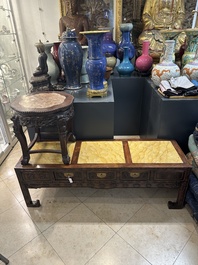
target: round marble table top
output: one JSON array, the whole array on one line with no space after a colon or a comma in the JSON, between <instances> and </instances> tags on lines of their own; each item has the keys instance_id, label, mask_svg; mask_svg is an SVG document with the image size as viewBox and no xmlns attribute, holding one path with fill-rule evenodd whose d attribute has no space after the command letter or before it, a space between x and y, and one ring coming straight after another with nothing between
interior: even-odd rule
<instances>
[{"instance_id":1,"label":"round marble table top","mask_svg":"<svg viewBox=\"0 0 198 265\"><path fill-rule=\"evenodd\" d=\"M73 96L64 92L45 91L47 92L38 92L25 95L17 97L12 103L11 106L14 110L21 113L22 112L34 112L32 113L39 112L46 112L55 111L69 107L73 102L74 98Z\"/></svg>"}]
</instances>

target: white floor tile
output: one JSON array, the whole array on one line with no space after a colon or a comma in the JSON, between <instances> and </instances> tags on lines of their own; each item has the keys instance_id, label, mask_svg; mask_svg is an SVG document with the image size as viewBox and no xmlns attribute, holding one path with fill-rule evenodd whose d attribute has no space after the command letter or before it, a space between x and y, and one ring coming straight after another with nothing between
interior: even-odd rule
<instances>
[{"instance_id":1,"label":"white floor tile","mask_svg":"<svg viewBox=\"0 0 198 265\"><path fill-rule=\"evenodd\" d=\"M97 251L101 249L106 242L114 235L114 232L106 225L95 215L85 206L81 204L55 224L48 229L43 233L46 238L64 262L65 264L72 265L84 265L90 258L94 256Z\"/></svg>"}]
</instances>

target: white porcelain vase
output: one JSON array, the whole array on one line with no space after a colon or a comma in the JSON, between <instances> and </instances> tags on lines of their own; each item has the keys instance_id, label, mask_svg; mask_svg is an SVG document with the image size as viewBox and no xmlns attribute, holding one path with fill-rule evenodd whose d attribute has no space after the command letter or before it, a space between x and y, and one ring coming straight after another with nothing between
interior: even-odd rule
<instances>
[{"instance_id":1,"label":"white porcelain vase","mask_svg":"<svg viewBox=\"0 0 198 265\"><path fill-rule=\"evenodd\" d=\"M152 80L156 86L160 86L159 85L162 80L170 80L172 76L173 77L179 77L180 75L180 69L173 61L173 55L175 47L175 41L173 40L166 40L165 43L165 48L164 55L162 61L154 66L152 70L151 77Z\"/></svg>"},{"instance_id":2,"label":"white porcelain vase","mask_svg":"<svg viewBox=\"0 0 198 265\"><path fill-rule=\"evenodd\" d=\"M193 61L188 63L183 67L182 71L182 75L187 76L190 80L194 80L198 81L198 48L197 48L194 59Z\"/></svg>"}]
</instances>

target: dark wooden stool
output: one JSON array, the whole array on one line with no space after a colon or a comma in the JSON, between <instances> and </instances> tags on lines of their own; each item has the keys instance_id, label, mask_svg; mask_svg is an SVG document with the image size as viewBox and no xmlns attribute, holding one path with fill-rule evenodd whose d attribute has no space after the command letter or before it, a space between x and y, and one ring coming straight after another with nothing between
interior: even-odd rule
<instances>
[{"instance_id":1,"label":"dark wooden stool","mask_svg":"<svg viewBox=\"0 0 198 265\"><path fill-rule=\"evenodd\" d=\"M74 111L73 104L74 97L71 95L64 92L57 92L48 91L44 92L39 92L21 96L18 97L12 102L11 107L15 112L12 118L13 124L14 132L21 145L23 156L21 163L23 165L27 165L29 162L31 153L62 153L62 159L64 164L69 164L70 158L68 154L67 145L68 140L75 141L75 137L72 130L72 119L74 115ZM61 150L42 149L36 150L30 150L39 139L40 141L40 128L46 126L57 126L61 148ZM22 126L31 127L35 127L35 136L28 147L27 142Z\"/></svg>"}]
</instances>

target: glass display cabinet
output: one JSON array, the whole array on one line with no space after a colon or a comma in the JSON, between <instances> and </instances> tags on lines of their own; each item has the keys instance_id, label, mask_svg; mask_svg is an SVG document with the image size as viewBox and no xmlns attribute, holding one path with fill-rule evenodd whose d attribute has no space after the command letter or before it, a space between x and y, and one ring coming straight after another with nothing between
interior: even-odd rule
<instances>
[{"instance_id":1,"label":"glass display cabinet","mask_svg":"<svg viewBox=\"0 0 198 265\"><path fill-rule=\"evenodd\" d=\"M12 117L12 111L10 107L11 102L15 99L17 95L22 95L27 93L27 82L24 70L23 63L21 55L19 43L17 35L15 23L10 0L1 0L0 9L0 165L4 159L12 148L16 141L13 131L13 124L10 118Z\"/></svg>"}]
</instances>

